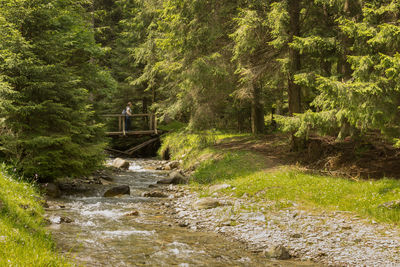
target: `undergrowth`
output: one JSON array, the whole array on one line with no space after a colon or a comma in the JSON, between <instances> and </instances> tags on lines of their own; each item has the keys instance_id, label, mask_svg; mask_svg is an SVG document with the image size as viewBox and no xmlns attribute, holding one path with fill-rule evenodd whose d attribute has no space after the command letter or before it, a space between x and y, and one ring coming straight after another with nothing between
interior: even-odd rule
<instances>
[{"instance_id":1,"label":"undergrowth","mask_svg":"<svg viewBox=\"0 0 400 267\"><path fill-rule=\"evenodd\" d=\"M41 200L37 191L32 185L26 182L14 179L9 175L5 174L4 167L0 167L0 266L71 266L56 252L54 244L49 235L44 228L43 209L40 203Z\"/></svg>"}]
</instances>

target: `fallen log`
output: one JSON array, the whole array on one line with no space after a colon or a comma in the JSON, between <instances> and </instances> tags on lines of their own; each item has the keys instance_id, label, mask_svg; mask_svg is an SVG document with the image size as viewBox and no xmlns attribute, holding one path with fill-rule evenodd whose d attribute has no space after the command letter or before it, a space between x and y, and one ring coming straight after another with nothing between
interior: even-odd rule
<instances>
[{"instance_id":1,"label":"fallen log","mask_svg":"<svg viewBox=\"0 0 400 267\"><path fill-rule=\"evenodd\" d=\"M135 152L144 147L151 144L152 143L157 141L158 139L159 141L159 137L158 137L151 139L141 144L131 148L123 152L129 155L131 155Z\"/></svg>"}]
</instances>

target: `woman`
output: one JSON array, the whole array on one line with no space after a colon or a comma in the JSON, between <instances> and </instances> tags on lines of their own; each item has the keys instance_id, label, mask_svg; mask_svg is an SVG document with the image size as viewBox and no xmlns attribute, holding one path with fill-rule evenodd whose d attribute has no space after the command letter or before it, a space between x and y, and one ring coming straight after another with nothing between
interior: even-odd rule
<instances>
[{"instance_id":1,"label":"woman","mask_svg":"<svg viewBox=\"0 0 400 267\"><path fill-rule=\"evenodd\" d=\"M129 101L124 111L125 117L125 131L128 131L130 127L130 116L132 116L132 103L130 102Z\"/></svg>"}]
</instances>

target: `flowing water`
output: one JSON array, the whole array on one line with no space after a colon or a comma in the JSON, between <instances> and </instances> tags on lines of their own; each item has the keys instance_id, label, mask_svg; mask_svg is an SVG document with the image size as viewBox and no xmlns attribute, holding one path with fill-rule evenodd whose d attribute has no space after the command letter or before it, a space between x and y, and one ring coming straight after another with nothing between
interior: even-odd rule
<instances>
[{"instance_id":1,"label":"flowing water","mask_svg":"<svg viewBox=\"0 0 400 267\"><path fill-rule=\"evenodd\" d=\"M97 196L86 197L80 196L67 196L50 203L51 205L47 212L52 223L49 227L58 246L65 255L80 265L89 266L304 266L305 264L293 262L271 261L260 255L246 251L240 243L229 241L217 234L206 232L198 232L185 228L179 227L176 223L161 212L161 202L166 199L141 197L142 193L149 190L149 185L154 184L163 176L162 172L147 169L143 166L158 164L154 161L138 160L132 161L129 171L113 175L115 185L125 184L130 185L131 195L118 198L105 198L100 196L104 190L99 190ZM59 223L62 218L70 218L72 223ZM125 216L132 211L138 211L139 216Z\"/></svg>"}]
</instances>

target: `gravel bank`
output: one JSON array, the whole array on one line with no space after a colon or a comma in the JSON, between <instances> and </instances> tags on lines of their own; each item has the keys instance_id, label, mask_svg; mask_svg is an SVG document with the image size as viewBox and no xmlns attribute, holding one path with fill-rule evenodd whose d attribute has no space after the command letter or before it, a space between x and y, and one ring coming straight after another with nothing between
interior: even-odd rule
<instances>
[{"instance_id":1,"label":"gravel bank","mask_svg":"<svg viewBox=\"0 0 400 267\"><path fill-rule=\"evenodd\" d=\"M366 221L346 212L333 212L307 211L299 209L295 203L290 203L292 207L279 210L273 209L274 203L257 203L248 198L240 199L232 198L213 193L214 198L218 203L217 207L212 203L213 208L196 207L196 203L199 199L199 195L173 185L168 187L171 192L171 201L163 203L169 208L164 210L171 215L183 227L189 227L194 230L208 230L216 232L242 242L252 251L270 255L271 248L281 245L287 249L292 257L302 260L313 261L332 266L400 266L400 236L398 228Z\"/></svg>"}]
</instances>

